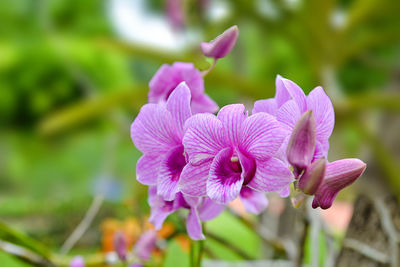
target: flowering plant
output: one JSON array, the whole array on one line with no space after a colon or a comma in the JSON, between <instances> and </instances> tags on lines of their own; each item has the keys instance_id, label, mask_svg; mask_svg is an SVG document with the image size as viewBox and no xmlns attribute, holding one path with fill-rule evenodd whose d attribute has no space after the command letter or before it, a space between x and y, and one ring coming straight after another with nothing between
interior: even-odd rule
<instances>
[{"instance_id":1,"label":"flowering plant","mask_svg":"<svg viewBox=\"0 0 400 267\"><path fill-rule=\"evenodd\" d=\"M283 198L291 195L291 184L298 195L293 199L295 206L299 206L306 195L314 196L312 207L326 209L330 207L338 192L355 181L365 170L366 164L358 159L345 159L332 162L328 162L329 139L334 127L334 111L332 103L322 87L316 87L307 97L300 87L293 82L278 75L276 79L276 94L274 98L256 101L251 116L243 104L233 104L222 107L215 116L218 106L204 91L203 77L215 66L217 61L230 53L238 38L238 29L235 25L210 42L201 44L203 55L214 59L214 63L208 71L200 72L190 63L177 62L172 65L163 65L150 82L149 103L143 106L131 126L131 136L134 144L144 154L137 162L137 180L141 183L149 186L149 202L151 209L150 220L158 230L168 215L180 209L189 209L186 221L188 235L194 240L204 239L201 222L213 219L221 213L226 205L239 197L248 212L258 214L266 208L268 202L265 193L270 192L278 192Z\"/></svg>"}]
</instances>

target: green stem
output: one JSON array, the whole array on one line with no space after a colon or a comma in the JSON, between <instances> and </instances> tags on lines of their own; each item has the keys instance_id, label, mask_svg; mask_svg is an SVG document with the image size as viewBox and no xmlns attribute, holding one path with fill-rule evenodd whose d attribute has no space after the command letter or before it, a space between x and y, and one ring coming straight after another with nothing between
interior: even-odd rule
<instances>
[{"instance_id":1,"label":"green stem","mask_svg":"<svg viewBox=\"0 0 400 267\"><path fill-rule=\"evenodd\" d=\"M198 244L198 249L197 260L196 267L201 267L202 259L204 252L204 244L205 240L201 240L197 242ZM202 228L204 233L206 231L205 227L205 223L202 223Z\"/></svg>"},{"instance_id":2,"label":"green stem","mask_svg":"<svg viewBox=\"0 0 400 267\"><path fill-rule=\"evenodd\" d=\"M190 248L189 259L190 265L191 267L195 267L195 262L194 262L195 257L194 253L195 255L195 249L194 242L196 241L190 240Z\"/></svg>"},{"instance_id":3,"label":"green stem","mask_svg":"<svg viewBox=\"0 0 400 267\"><path fill-rule=\"evenodd\" d=\"M197 258L196 267L201 267L202 259L204 252L204 242L205 242L204 240L200 240L198 243L199 250L197 256Z\"/></svg>"}]
</instances>

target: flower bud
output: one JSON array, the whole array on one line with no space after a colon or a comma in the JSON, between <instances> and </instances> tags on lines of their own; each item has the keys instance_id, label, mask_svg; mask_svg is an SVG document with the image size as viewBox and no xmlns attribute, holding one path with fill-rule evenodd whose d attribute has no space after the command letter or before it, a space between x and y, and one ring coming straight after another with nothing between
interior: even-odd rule
<instances>
[{"instance_id":1,"label":"flower bud","mask_svg":"<svg viewBox=\"0 0 400 267\"><path fill-rule=\"evenodd\" d=\"M287 149L287 155L289 163L294 167L295 177L297 178L307 167L310 164L314 154L316 143L316 123L315 118L311 110L309 110L303 114L297 122L290 137L289 142Z\"/></svg>"},{"instance_id":2,"label":"flower bud","mask_svg":"<svg viewBox=\"0 0 400 267\"><path fill-rule=\"evenodd\" d=\"M134 251L137 257L145 261L150 259L151 254L156 247L156 242L157 234L154 230L151 230L144 232L140 237L136 244L135 243Z\"/></svg>"},{"instance_id":3,"label":"flower bud","mask_svg":"<svg viewBox=\"0 0 400 267\"><path fill-rule=\"evenodd\" d=\"M181 0L167 0L167 16L173 28L177 30L180 30L184 28L185 20L185 16L183 6L183 1Z\"/></svg>"},{"instance_id":4,"label":"flower bud","mask_svg":"<svg viewBox=\"0 0 400 267\"><path fill-rule=\"evenodd\" d=\"M366 168L366 164L358 159L351 158L349 159L344 159L332 162L327 164L324 179L322 183L315 194L315 196L312 205L313 208L321 207L322 209L326 209L330 207L338 193L344 188L348 186L353 183L356 179L360 177Z\"/></svg>"},{"instance_id":5,"label":"flower bud","mask_svg":"<svg viewBox=\"0 0 400 267\"><path fill-rule=\"evenodd\" d=\"M127 255L127 241L124 235L121 231L118 231L114 236L114 249L121 261L126 261Z\"/></svg>"},{"instance_id":6,"label":"flower bud","mask_svg":"<svg viewBox=\"0 0 400 267\"><path fill-rule=\"evenodd\" d=\"M325 158L321 158L317 160L316 160L310 165L307 168L303 174L300 178L298 184L298 186L305 194L312 195L317 191L323 180L325 175L326 164L326 160Z\"/></svg>"},{"instance_id":7,"label":"flower bud","mask_svg":"<svg viewBox=\"0 0 400 267\"><path fill-rule=\"evenodd\" d=\"M222 58L226 56L226 55L230 53L236 43L239 33L238 27L236 25L231 27L225 31L220 35L210 42L202 42L200 45L202 51L205 56L208 57L216 59Z\"/></svg>"},{"instance_id":8,"label":"flower bud","mask_svg":"<svg viewBox=\"0 0 400 267\"><path fill-rule=\"evenodd\" d=\"M85 265L84 260L82 256L77 256L75 257L74 257L71 261L69 266L72 267L85 267Z\"/></svg>"}]
</instances>

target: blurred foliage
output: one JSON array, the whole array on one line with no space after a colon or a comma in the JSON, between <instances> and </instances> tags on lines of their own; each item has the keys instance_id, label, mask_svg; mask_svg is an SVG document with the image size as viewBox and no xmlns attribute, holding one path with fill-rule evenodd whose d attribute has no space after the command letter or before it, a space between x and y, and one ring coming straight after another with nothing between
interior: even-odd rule
<instances>
[{"instance_id":1,"label":"blurred foliage","mask_svg":"<svg viewBox=\"0 0 400 267\"><path fill-rule=\"evenodd\" d=\"M209 64L201 55L197 44L203 40L210 40L229 26L236 24L240 27L240 38L232 55L220 61L215 69L205 79L206 91L221 105L244 101L250 110L252 101L273 96L275 75L279 74L297 82L307 92L317 85L323 85L333 100L337 114L337 127L334 134L345 144L342 153L348 156L357 156L364 144L370 147L388 182L396 193L400 193L400 175L397 169L398 163L391 150L375 134L373 121L363 119L366 111L399 112L400 106L399 83L400 63L400 2L395 0L299 0L231 1L209 0L209 9L201 9L200 1L185 0L186 32L197 31L201 36L196 44L173 52L123 40L117 33L109 11L114 1L88 0L1 0L0 8L0 218L14 227L37 238L56 250L79 222L96 192L96 188L105 178L121 189L110 192L106 202L91 229L78 244L78 249L91 251L99 246L99 226L106 217L125 218L132 215L142 219L147 213L146 189L135 181L135 163L140 154L130 142L129 125L139 109L146 101L147 83L160 65L178 60L194 62L198 68L205 69ZM252 257L259 257L259 238L239 225L227 214L210 223L209 229L241 247ZM187 266L187 260L186 253L174 239L168 246L166 254L166 266ZM237 260L238 256L213 240L208 245L222 259ZM165 0L144 1L152 15L165 16ZM209 10L222 3L229 8L225 16L214 18ZM1 252L0 261L8 266L26 266L17 263ZM229 235L235 231L235 240Z\"/></svg>"}]
</instances>

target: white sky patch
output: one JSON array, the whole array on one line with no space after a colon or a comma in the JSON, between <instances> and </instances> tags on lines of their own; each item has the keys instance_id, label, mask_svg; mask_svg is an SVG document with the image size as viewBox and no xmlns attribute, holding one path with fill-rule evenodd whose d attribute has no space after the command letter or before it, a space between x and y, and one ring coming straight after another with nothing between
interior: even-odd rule
<instances>
[{"instance_id":1,"label":"white sky patch","mask_svg":"<svg viewBox=\"0 0 400 267\"><path fill-rule=\"evenodd\" d=\"M295 9L299 8L300 4L301 4L302 0L286 0L285 2L288 7L293 10L297 10Z\"/></svg>"},{"instance_id":2,"label":"white sky patch","mask_svg":"<svg viewBox=\"0 0 400 267\"><path fill-rule=\"evenodd\" d=\"M279 13L275 5L273 4L271 0L258 0L256 3L257 11L262 15L269 18L276 19L279 17Z\"/></svg>"},{"instance_id":3,"label":"white sky patch","mask_svg":"<svg viewBox=\"0 0 400 267\"><path fill-rule=\"evenodd\" d=\"M123 39L139 44L172 51L178 51L184 48L185 45L191 37L186 33L174 31L168 22L166 17L151 13L146 7L146 1L142 0L111 0L109 7L109 14L116 31Z\"/></svg>"},{"instance_id":4,"label":"white sky patch","mask_svg":"<svg viewBox=\"0 0 400 267\"><path fill-rule=\"evenodd\" d=\"M338 29L342 28L346 25L347 21L347 17L345 12L342 10L338 9L332 13L331 22L334 27Z\"/></svg>"},{"instance_id":5,"label":"white sky patch","mask_svg":"<svg viewBox=\"0 0 400 267\"><path fill-rule=\"evenodd\" d=\"M210 1L210 5L207 11L207 16L209 20L215 22L215 21L219 21L224 19L228 16L231 11L231 8L228 2L224 0L212 0L214 1Z\"/></svg>"}]
</instances>

